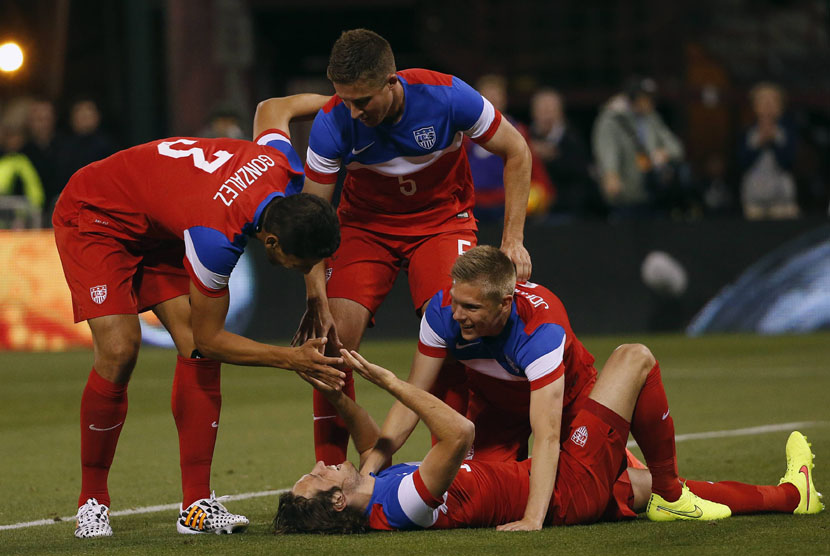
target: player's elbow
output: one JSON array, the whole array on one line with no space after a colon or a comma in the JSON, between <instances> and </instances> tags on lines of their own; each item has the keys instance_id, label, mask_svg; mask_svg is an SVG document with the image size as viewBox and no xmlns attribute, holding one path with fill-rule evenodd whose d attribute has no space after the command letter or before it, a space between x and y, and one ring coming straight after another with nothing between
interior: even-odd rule
<instances>
[{"instance_id":1,"label":"player's elbow","mask_svg":"<svg viewBox=\"0 0 830 556\"><path fill-rule=\"evenodd\" d=\"M475 427L473 423L465 417L458 415L456 427L456 433L455 440L458 451L466 455L472 446L475 436Z\"/></svg>"}]
</instances>

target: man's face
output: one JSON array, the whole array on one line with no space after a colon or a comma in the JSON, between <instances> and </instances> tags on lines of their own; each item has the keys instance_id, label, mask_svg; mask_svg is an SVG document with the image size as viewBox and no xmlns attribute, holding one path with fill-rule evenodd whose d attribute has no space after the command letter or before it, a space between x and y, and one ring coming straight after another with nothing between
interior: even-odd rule
<instances>
[{"instance_id":1,"label":"man's face","mask_svg":"<svg viewBox=\"0 0 830 556\"><path fill-rule=\"evenodd\" d=\"M311 498L320 492L327 491L335 487L339 488L347 495L359 481L359 472L352 463L345 461L338 465L327 466L319 460L309 474L304 475L296 482L291 491L294 495Z\"/></svg>"},{"instance_id":2,"label":"man's face","mask_svg":"<svg viewBox=\"0 0 830 556\"><path fill-rule=\"evenodd\" d=\"M506 296L499 301L485 296L481 285L474 282L455 282L450 291L453 319L459 323L462 336L467 341L475 340L482 337L495 336L501 332L510 313L512 302L512 296Z\"/></svg>"},{"instance_id":3,"label":"man's face","mask_svg":"<svg viewBox=\"0 0 830 556\"><path fill-rule=\"evenodd\" d=\"M313 266L320 262L320 259L303 259L296 256L285 253L279 245L266 248L266 253L270 263L276 265L281 266L290 270L297 270L305 274L309 273Z\"/></svg>"},{"instance_id":4,"label":"man's face","mask_svg":"<svg viewBox=\"0 0 830 556\"><path fill-rule=\"evenodd\" d=\"M375 127L392 116L391 112L394 102L393 86L397 81L397 77L392 73L381 85L363 80L359 80L349 84L333 83L335 91L351 111L351 117L360 121L368 127Z\"/></svg>"}]
</instances>

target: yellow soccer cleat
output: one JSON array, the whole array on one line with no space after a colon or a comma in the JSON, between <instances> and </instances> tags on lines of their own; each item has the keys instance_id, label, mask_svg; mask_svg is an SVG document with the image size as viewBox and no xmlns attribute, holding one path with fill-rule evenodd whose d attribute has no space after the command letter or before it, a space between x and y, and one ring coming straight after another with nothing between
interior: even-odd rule
<instances>
[{"instance_id":1,"label":"yellow soccer cleat","mask_svg":"<svg viewBox=\"0 0 830 556\"><path fill-rule=\"evenodd\" d=\"M822 495L816 491L813 480L814 457L806 438L801 432L795 431L790 434L786 446L787 470L783 478L779 481L779 485L785 483L791 483L797 488L800 495L800 502L793 514L815 514L824 510L824 505L820 499Z\"/></svg>"},{"instance_id":2,"label":"yellow soccer cleat","mask_svg":"<svg viewBox=\"0 0 830 556\"><path fill-rule=\"evenodd\" d=\"M646 514L649 520L663 522L680 520L709 521L727 518L731 516L731 511L728 506L700 498L696 495L684 484L680 498L676 501L668 502L656 493L652 493L646 510Z\"/></svg>"}]
</instances>

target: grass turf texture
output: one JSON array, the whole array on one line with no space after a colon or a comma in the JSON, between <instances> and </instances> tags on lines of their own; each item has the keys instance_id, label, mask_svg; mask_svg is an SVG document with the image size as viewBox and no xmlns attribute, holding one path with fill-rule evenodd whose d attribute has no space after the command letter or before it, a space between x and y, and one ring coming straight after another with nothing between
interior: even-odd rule
<instances>
[{"instance_id":1,"label":"grass turf texture","mask_svg":"<svg viewBox=\"0 0 830 556\"><path fill-rule=\"evenodd\" d=\"M538 533L497 533L493 529L374 534L357 537L273 537L269 532L276 496L228 502L229 510L247 515L253 523L246 534L234 536L182 536L175 533L175 510L111 518L115 535L107 539L75 540L72 521L0 532L0 554L170 554L218 552L222 554L469 554L644 554L673 552L709 554L830 554L830 510L816 516L767 515L741 516L713 524L685 523L653 524L642 518L632 522L548 529ZM679 336L599 337L582 339L601 365L615 346L628 340L649 344L660 362L678 435L797 421L823 421L802 429L814 446L818 490L830 491L830 333L800 336L765 337L732 335L691 339ZM73 515L80 482L78 412L81 392L91 365L90 352L55 354L0 353L0 493L0 525ZM289 486L313 465L310 386L286 371L227 366L223 374L223 410L213 472L213 485L218 495L282 489ZM114 511L180 501L177 435L170 411L170 389L175 358L171 351L143 348L129 391L130 408L109 480ZM784 473L786 432L691 441L678 443L680 473L692 478L775 484ZM363 352L369 359L406 375L414 342L366 342ZM390 398L358 377L358 400L380 421L390 404ZM397 461L420 460L428 445L428 434L420 427Z\"/></svg>"}]
</instances>

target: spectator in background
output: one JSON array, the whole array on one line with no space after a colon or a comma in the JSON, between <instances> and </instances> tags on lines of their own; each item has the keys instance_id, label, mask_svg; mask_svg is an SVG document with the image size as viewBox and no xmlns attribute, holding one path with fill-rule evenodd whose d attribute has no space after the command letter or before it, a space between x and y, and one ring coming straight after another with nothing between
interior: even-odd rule
<instances>
[{"instance_id":1,"label":"spectator in background","mask_svg":"<svg viewBox=\"0 0 830 556\"><path fill-rule=\"evenodd\" d=\"M582 138L568 123L565 118L562 96L555 89L545 88L536 92L531 99L531 124L529 130L532 150L544 163L548 175L556 191L556 201L553 207L553 211L560 214L567 214L582 218L592 216L605 216L604 204L596 183L589 174L590 161L588 152Z\"/></svg>"},{"instance_id":2,"label":"spectator in background","mask_svg":"<svg viewBox=\"0 0 830 556\"><path fill-rule=\"evenodd\" d=\"M0 216L0 227L20 228L25 226L27 217L31 226L40 226L42 209L44 204L44 192L40 178L34 166L27 156L21 152L26 139L23 127L5 119L0 125L0 196L6 197L0 200L0 208L4 214L12 214L9 220Z\"/></svg>"},{"instance_id":3,"label":"spectator in background","mask_svg":"<svg viewBox=\"0 0 830 556\"><path fill-rule=\"evenodd\" d=\"M87 97L82 97L74 102L70 109L70 123L71 133L58 151L57 156L57 179L62 188L75 171L91 163L107 157L114 153L117 149L113 140L100 128L101 122L101 113L95 101Z\"/></svg>"},{"instance_id":4,"label":"spectator in background","mask_svg":"<svg viewBox=\"0 0 830 556\"><path fill-rule=\"evenodd\" d=\"M27 141L22 151L29 158L36 169L42 182L45 198L45 206L50 213L65 183L59 181L57 174L57 156L66 138L56 130L56 116L54 103L46 98L35 98L29 103L26 123L28 134ZM51 218L47 218L46 222L51 222Z\"/></svg>"},{"instance_id":5,"label":"spectator in background","mask_svg":"<svg viewBox=\"0 0 830 556\"><path fill-rule=\"evenodd\" d=\"M684 153L681 142L669 129L655 109L654 99L658 87L653 79L633 77L628 82L624 92L613 97L603 106L594 125L592 141L595 159L599 169L603 196L611 210L611 216L621 218L652 215L667 204L675 204L680 185L678 180Z\"/></svg>"},{"instance_id":6,"label":"spectator in background","mask_svg":"<svg viewBox=\"0 0 830 556\"><path fill-rule=\"evenodd\" d=\"M226 105L218 105L211 113L207 124L199 133L198 137L218 138L246 139L251 134L246 134L243 130L240 116L234 109Z\"/></svg>"},{"instance_id":7,"label":"spectator in background","mask_svg":"<svg viewBox=\"0 0 830 556\"><path fill-rule=\"evenodd\" d=\"M756 121L743 135L739 149L739 160L741 171L741 200L745 217L749 219L780 218L795 218L799 215L793 171L796 149L795 133L783 120L784 94L780 87L772 83L762 81L749 92Z\"/></svg>"},{"instance_id":8,"label":"spectator in background","mask_svg":"<svg viewBox=\"0 0 830 556\"><path fill-rule=\"evenodd\" d=\"M464 138L463 144L467 153L475 190L475 215L479 221L503 221L505 196L503 178L504 164L500 157L491 153L468 138ZM553 189L543 163L539 157L532 154L531 181L528 203L528 215L545 215L553 199ZM522 136L529 142L528 128L505 113L507 106L507 80L501 75L489 74L481 77L476 83L476 89L485 98L513 124Z\"/></svg>"}]
</instances>

